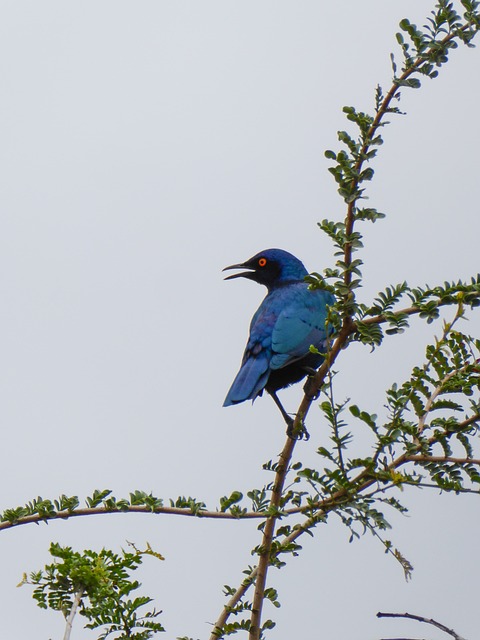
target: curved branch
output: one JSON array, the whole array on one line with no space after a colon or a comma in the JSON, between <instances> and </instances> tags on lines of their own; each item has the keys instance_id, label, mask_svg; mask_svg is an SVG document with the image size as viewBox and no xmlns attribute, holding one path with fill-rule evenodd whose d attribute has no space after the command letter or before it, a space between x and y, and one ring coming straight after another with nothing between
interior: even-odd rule
<instances>
[{"instance_id":1,"label":"curved branch","mask_svg":"<svg viewBox=\"0 0 480 640\"><path fill-rule=\"evenodd\" d=\"M71 518L94 515L119 514L132 513L163 514L215 519L237 520L250 519L265 519L268 515L264 512L249 512L239 515L235 515L227 512L209 511L208 510L192 511L186 508L166 507L160 507L153 509L149 507L140 505L130 505L129 507L115 510L105 507L101 507L83 508L70 511L60 511L50 514L34 514L18 518L16 521L5 521L0 523L0 531L27 524L46 522L59 519L64 520Z\"/></svg>"},{"instance_id":2,"label":"curved branch","mask_svg":"<svg viewBox=\"0 0 480 640\"><path fill-rule=\"evenodd\" d=\"M405 618L410 619L429 624L452 636L456 640L466 640L453 630L438 622L433 619L428 619L424 617L413 614L405 613L404 614L394 613L378 612L377 615L378 618Z\"/></svg>"}]
</instances>

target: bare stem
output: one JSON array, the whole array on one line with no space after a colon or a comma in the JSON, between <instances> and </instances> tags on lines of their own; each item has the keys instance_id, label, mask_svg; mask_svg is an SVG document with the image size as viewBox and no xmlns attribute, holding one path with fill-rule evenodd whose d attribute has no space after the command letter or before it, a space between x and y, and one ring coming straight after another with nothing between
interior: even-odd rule
<instances>
[{"instance_id":1,"label":"bare stem","mask_svg":"<svg viewBox=\"0 0 480 640\"><path fill-rule=\"evenodd\" d=\"M82 588L75 592L75 595L73 603L67 618L66 619L66 625L63 640L70 640L70 637L72 628L73 620L75 616L84 594L84 589Z\"/></svg>"},{"instance_id":2,"label":"bare stem","mask_svg":"<svg viewBox=\"0 0 480 640\"><path fill-rule=\"evenodd\" d=\"M377 615L378 618L405 618L410 619L429 624L452 636L456 640L466 640L453 630L438 622L433 619L428 619L424 617L413 614L405 613L402 614L398 613L394 613L378 612Z\"/></svg>"},{"instance_id":3,"label":"bare stem","mask_svg":"<svg viewBox=\"0 0 480 640\"><path fill-rule=\"evenodd\" d=\"M470 458L462 458L447 456L439 456L417 455L410 455L412 456L407 456L406 461L409 462L424 462L449 463L462 465L469 464L480 465L480 459Z\"/></svg>"}]
</instances>

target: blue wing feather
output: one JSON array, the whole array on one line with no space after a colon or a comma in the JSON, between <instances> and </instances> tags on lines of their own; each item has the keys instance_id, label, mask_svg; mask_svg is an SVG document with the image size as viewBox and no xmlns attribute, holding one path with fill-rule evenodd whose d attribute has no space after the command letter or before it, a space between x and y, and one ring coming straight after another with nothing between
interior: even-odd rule
<instances>
[{"instance_id":1,"label":"blue wing feather","mask_svg":"<svg viewBox=\"0 0 480 640\"><path fill-rule=\"evenodd\" d=\"M228 406L242 402L247 399L254 399L260 394L266 383L270 372L269 365L269 358L264 349L259 354L246 357L227 395L223 406Z\"/></svg>"},{"instance_id":2,"label":"blue wing feather","mask_svg":"<svg viewBox=\"0 0 480 640\"><path fill-rule=\"evenodd\" d=\"M238 403L248 399L254 400L261 393L268 381L271 372L283 368L308 355L310 344L321 350L325 347L326 333L325 324L327 315L326 305L333 304L334 298L329 292L319 290L309 291L305 283L299 282L270 292L264 300L252 319L249 338L240 369L225 399L224 406Z\"/></svg>"},{"instance_id":3,"label":"blue wing feather","mask_svg":"<svg viewBox=\"0 0 480 640\"><path fill-rule=\"evenodd\" d=\"M326 304L333 304L333 296L325 291L310 291L305 288L299 288L290 304L280 313L272 331L272 357L270 365L271 369L278 369L292 363L308 354L311 344L320 350L324 349L327 336L325 326L327 317Z\"/></svg>"}]
</instances>

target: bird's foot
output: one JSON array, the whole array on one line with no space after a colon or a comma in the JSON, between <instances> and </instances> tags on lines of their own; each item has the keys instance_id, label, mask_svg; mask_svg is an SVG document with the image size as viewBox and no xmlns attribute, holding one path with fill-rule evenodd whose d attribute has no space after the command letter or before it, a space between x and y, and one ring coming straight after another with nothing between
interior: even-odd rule
<instances>
[{"instance_id":1,"label":"bird's foot","mask_svg":"<svg viewBox=\"0 0 480 640\"><path fill-rule=\"evenodd\" d=\"M274 390L269 392L280 411L287 425L287 435L290 439L295 440L299 440L303 439L308 440L310 436L309 435L302 420L299 427L294 430L295 419L291 415L287 413L277 396Z\"/></svg>"},{"instance_id":2,"label":"bird's foot","mask_svg":"<svg viewBox=\"0 0 480 640\"><path fill-rule=\"evenodd\" d=\"M287 430L286 432L288 437L294 441L298 440L302 440L309 441L310 436L303 422L300 422L300 428L294 431L295 420L289 416L289 420L287 422Z\"/></svg>"},{"instance_id":3,"label":"bird's foot","mask_svg":"<svg viewBox=\"0 0 480 640\"><path fill-rule=\"evenodd\" d=\"M313 376L309 376L306 381L303 388L305 394L310 401L314 401L319 398L320 393L318 389L314 387L313 380Z\"/></svg>"}]
</instances>

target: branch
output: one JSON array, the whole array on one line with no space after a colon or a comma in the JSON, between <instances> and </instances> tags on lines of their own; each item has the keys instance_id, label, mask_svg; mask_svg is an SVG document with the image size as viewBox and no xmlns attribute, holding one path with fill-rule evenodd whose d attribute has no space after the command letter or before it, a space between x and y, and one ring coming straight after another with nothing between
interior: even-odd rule
<instances>
[{"instance_id":1,"label":"branch","mask_svg":"<svg viewBox=\"0 0 480 640\"><path fill-rule=\"evenodd\" d=\"M133 513L140 513L160 515L173 515L213 519L234 520L254 519L261 520L268 518L268 512L262 511L250 511L239 514L218 511L204 510L193 511L187 508L162 506L153 508L145 505L131 505L116 509L109 507L91 507L68 510L57 511L50 513L40 513L24 516L14 520L6 520L0 523L0 531L24 525L86 516ZM408 462L455 462L459 464L480 464L479 460L467 458L456 458L409 455L404 454L391 463L388 468L394 469ZM304 513L314 508L322 509L332 501L336 501L346 495L346 491L342 490L323 501L313 505L286 509L284 513L290 515L297 513ZM286 444L282 455L287 456L283 458L286 462L285 474L279 477L280 466L275 481L278 486L278 482L284 483L286 472L293 449L288 454L290 439ZM458 424L458 430L462 430L471 425L480 421L480 413L476 413ZM358 485L368 475L370 471L364 470L351 480L352 485ZM432 436L427 443L433 445L436 441L436 437ZM366 485L361 484L361 490L365 489ZM369 484L373 483L376 479L371 479Z\"/></svg>"},{"instance_id":2,"label":"branch","mask_svg":"<svg viewBox=\"0 0 480 640\"><path fill-rule=\"evenodd\" d=\"M302 425L310 409L312 403L317 396L318 392L322 386L328 373L342 349L346 346L350 336L355 332L355 324L351 318L345 318L344 323L341 329L328 352L326 358L314 376L307 379L306 387L307 389L296 414L293 430L294 433L301 431Z\"/></svg>"},{"instance_id":3,"label":"branch","mask_svg":"<svg viewBox=\"0 0 480 640\"><path fill-rule=\"evenodd\" d=\"M281 547L289 545L318 523L319 519L323 517L346 501L350 501L379 481L369 469L365 469L352 479L348 488L343 488L321 501L302 507L286 510L287 514L311 512L316 509L315 515L311 516L288 536L283 539ZM386 467L386 471L393 471L409 462L451 462L461 464L480 464L480 460L467 458L454 458L447 456L432 456L408 454L404 453L396 458ZM480 413L471 416L457 426L460 430L475 422L480 420ZM429 444L433 444L438 440L435 435L428 440Z\"/></svg>"},{"instance_id":4,"label":"branch","mask_svg":"<svg viewBox=\"0 0 480 640\"><path fill-rule=\"evenodd\" d=\"M464 464L471 464L480 465L480 459L468 458L459 458L447 456L439 456L417 455L411 455L406 457L406 462L436 462L443 463Z\"/></svg>"},{"instance_id":5,"label":"branch","mask_svg":"<svg viewBox=\"0 0 480 640\"><path fill-rule=\"evenodd\" d=\"M47 514L39 513L0 522L0 531L28 524L37 524L54 520L66 520L71 518L98 515L107 515L133 513L140 513L158 515L172 515L212 519L235 520L253 519L260 520L268 518L268 512L262 511L249 511L239 514L234 514L227 512L204 510L193 511L187 508L171 507L157 507L153 508L142 505L131 505L116 509L109 507L91 507L68 510L57 511ZM404 454L391 463L386 469L393 470L408 462L448 462L460 464L475 464L480 465L480 460L471 458L458 458L409 454ZM290 515L307 512L317 508L322 509L348 494L346 490L341 490L324 500L313 504L285 509L284 513ZM375 478L370 478L368 485L361 484L363 479L370 474L369 470L364 470L351 480L351 485L357 485L358 490L363 490L375 482ZM457 431L461 431L473 424L480 421L480 413L476 413L459 423ZM429 445L436 443L437 439L435 434L427 441ZM290 442L286 442L285 452ZM291 456L291 452L287 462L287 467ZM281 481L285 481L285 475Z\"/></svg>"},{"instance_id":6,"label":"branch","mask_svg":"<svg viewBox=\"0 0 480 640\"><path fill-rule=\"evenodd\" d=\"M457 38L460 32L464 33L473 27L467 22L461 27L449 33L439 42L432 42L423 55L418 55L414 62L404 69L399 78L395 77L391 87L381 102L374 119L366 134L357 160L354 166L355 176L352 180L352 193L356 190L360 183L360 173L364 164L368 158L368 152L379 128L383 125L382 119L390 110L391 101L397 97L399 89L411 75L415 74L424 63L429 61L433 48L437 46L443 47L453 40ZM353 233L356 203L362 196L358 195L347 204L346 225L345 234L347 238ZM348 289L352 279L350 267L352 260L352 244L347 242L345 246L344 257L345 265L344 282ZM479 28L477 24L476 31Z\"/></svg>"},{"instance_id":7,"label":"branch","mask_svg":"<svg viewBox=\"0 0 480 640\"><path fill-rule=\"evenodd\" d=\"M0 523L0 531L23 525L35 523L36 524L59 519L64 520L76 517L95 515L138 513L173 515L215 519L237 520L250 519L265 519L267 514L264 512L247 512L240 515L223 512L203 510L195 511L186 508L166 507L151 508L146 506L138 505L132 505L113 510L108 507L95 507L60 511L49 514L35 514L18 518L14 521L5 521Z\"/></svg>"},{"instance_id":8,"label":"branch","mask_svg":"<svg viewBox=\"0 0 480 640\"><path fill-rule=\"evenodd\" d=\"M363 141L352 169L353 176L350 187L350 193L355 195L348 200L346 216L344 221L346 241L343 250L343 280L345 287L348 291L344 296L346 307L351 309L355 296L352 287L352 259L353 251L352 242L347 240L352 236L355 222L355 213L357 202L362 196L358 190L361 180L362 167L369 158L369 152L378 130L385 124L383 120L386 115L393 110L391 106L392 100L399 97L399 91L401 87L406 85L409 77L418 72L422 66L431 59L431 55L435 48L444 47L451 41L474 28L477 32L480 28L477 23L473 24L466 22L462 26L457 28L438 41L433 40L423 54L417 55L416 59L411 61L398 77L394 76L392 85L377 108L376 114L370 126L362 136ZM342 322L342 326L339 332L327 359L314 377L310 379L307 390L298 410L293 428L294 433L300 431L301 425L309 411L311 404L324 382L327 370L334 362L339 352L347 343L349 337L356 329L351 312L346 310ZM366 321L370 323L377 323L386 321L382 315ZM413 306L403 312L409 315L421 312Z\"/></svg>"},{"instance_id":9,"label":"branch","mask_svg":"<svg viewBox=\"0 0 480 640\"><path fill-rule=\"evenodd\" d=\"M257 575L258 567L255 567L250 574L241 584L226 604L222 612L216 622L213 630L210 636L210 640L217 640L222 634L222 629L235 606L238 604L243 597Z\"/></svg>"},{"instance_id":10,"label":"branch","mask_svg":"<svg viewBox=\"0 0 480 640\"><path fill-rule=\"evenodd\" d=\"M426 428L427 424L427 419L430 414L435 401L442 392L444 388L446 383L458 374L460 372L457 370L453 370L440 381L440 382L433 390L425 405L425 411L420 418L416 435L420 436ZM459 371L465 370L466 367L464 367Z\"/></svg>"},{"instance_id":11,"label":"branch","mask_svg":"<svg viewBox=\"0 0 480 640\"><path fill-rule=\"evenodd\" d=\"M376 484L378 480L370 469L364 469L351 480L348 488L342 488L323 500L304 506L287 509L282 512L286 515L301 514L309 514L302 524L298 524L292 532L281 541L275 551L275 556L279 555L283 550L294 542L302 535L314 527L330 512L342 505L351 502L357 496ZM243 582L225 606L214 627L210 640L218 640L222 635L222 630L230 615L233 608L240 602L255 578L257 598L261 597L265 589L265 581L263 577L261 585L257 577L261 564L264 577L271 561L271 545L274 533L274 524L279 515L269 517L270 525L268 532L266 526L262 546L262 553L259 564ZM465 458L438 457L410 454L404 453L391 462L385 469L387 472L395 470L409 462L426 462L430 461L463 463L468 464L480 464L480 460ZM276 487L283 485L295 442L289 438L280 457L284 460L284 467L279 466L275 480ZM471 416L458 424L458 430L463 430L468 426L480 420L480 413ZM255 617L256 630L253 626L253 614L252 617L251 639L260 637L252 634L259 632L261 610L257 609ZM429 440L427 444L433 444L438 440L434 434ZM278 492L275 505L278 509ZM384 491L386 487L382 487L376 490ZM268 543L268 555L265 549Z\"/></svg>"},{"instance_id":12,"label":"branch","mask_svg":"<svg viewBox=\"0 0 480 640\"><path fill-rule=\"evenodd\" d=\"M463 638L453 630L438 622L432 619L428 619L424 617L412 614L406 613L402 614L396 613L388 613L378 612L377 615L378 618L388 617L389 618L405 618L414 620L428 624L432 625L450 635L456 640L466 640Z\"/></svg>"},{"instance_id":13,"label":"branch","mask_svg":"<svg viewBox=\"0 0 480 640\"><path fill-rule=\"evenodd\" d=\"M66 626L63 640L70 640L71 631L74 617L75 617L76 613L81 601L84 594L84 589L80 588L75 594L75 597L71 608L68 616L66 620Z\"/></svg>"},{"instance_id":14,"label":"branch","mask_svg":"<svg viewBox=\"0 0 480 640\"><path fill-rule=\"evenodd\" d=\"M288 437L280 455L270 501L269 510L272 514L266 519L264 530L255 583L255 589L252 606L251 626L249 633L249 640L259 640L261 631L261 617L268 569L271 559L271 554L272 542L275 531L276 523L286 477L296 441Z\"/></svg>"},{"instance_id":15,"label":"branch","mask_svg":"<svg viewBox=\"0 0 480 640\"><path fill-rule=\"evenodd\" d=\"M396 311L391 312L390 315L397 316L401 316L408 315L408 316L420 314L423 310L417 306L410 306L403 309ZM390 320L383 315L384 314L380 314L375 316L367 317L361 320L362 324L368 325L371 324L382 324ZM452 301L447 299L448 300L438 300L437 307L447 306L452 305ZM476 294L472 294L472 298L480 299L480 293ZM354 321L354 330L356 330L356 324Z\"/></svg>"},{"instance_id":16,"label":"branch","mask_svg":"<svg viewBox=\"0 0 480 640\"><path fill-rule=\"evenodd\" d=\"M249 640L259 640L261 632L261 619L267 574L271 559L272 542L275 532L275 527L279 514L279 509L286 477L296 441L288 437L279 458L268 511L272 514L267 517L264 528L262 543L260 547L258 564L231 597L217 620L209 640L216 640L222 636L223 628L234 607L238 604L252 583L255 582L255 590L252 605L252 611L249 635Z\"/></svg>"}]
</instances>

